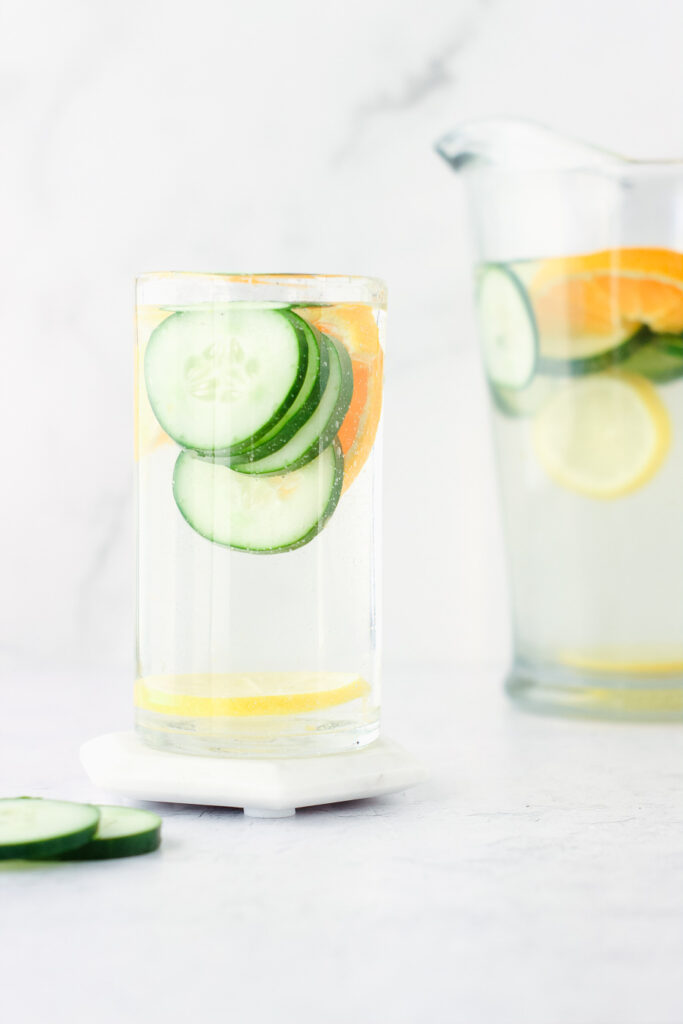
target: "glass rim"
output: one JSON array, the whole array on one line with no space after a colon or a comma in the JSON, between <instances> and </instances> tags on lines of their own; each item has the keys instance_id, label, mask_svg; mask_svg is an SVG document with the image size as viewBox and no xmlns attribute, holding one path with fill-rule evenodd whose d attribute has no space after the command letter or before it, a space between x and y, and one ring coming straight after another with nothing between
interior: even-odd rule
<instances>
[{"instance_id":1,"label":"glass rim","mask_svg":"<svg viewBox=\"0 0 683 1024\"><path fill-rule=\"evenodd\" d=\"M357 275L298 273L264 273L177 271L156 271L136 275L135 282L139 303L141 294L151 294L163 298L163 302L173 302L180 291L191 303L249 301L254 298L254 291L258 290L261 298L303 304L307 302L330 304L344 303L365 304L380 308L387 308L387 285L380 278Z\"/></svg>"},{"instance_id":2,"label":"glass rim","mask_svg":"<svg viewBox=\"0 0 683 1024\"><path fill-rule=\"evenodd\" d=\"M136 282L155 281L176 279L199 278L232 282L239 284L279 284L288 285L305 284L309 282L330 280L337 284L346 283L357 286L368 286L387 293L387 283L379 277L364 275L353 275L334 273L278 272L257 273L206 271L145 271L135 276Z\"/></svg>"}]
</instances>

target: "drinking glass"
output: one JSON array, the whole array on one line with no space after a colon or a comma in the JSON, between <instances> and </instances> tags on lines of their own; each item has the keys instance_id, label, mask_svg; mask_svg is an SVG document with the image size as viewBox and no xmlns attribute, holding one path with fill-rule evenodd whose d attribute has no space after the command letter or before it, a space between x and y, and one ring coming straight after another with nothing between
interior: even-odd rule
<instances>
[{"instance_id":1,"label":"drinking glass","mask_svg":"<svg viewBox=\"0 0 683 1024\"><path fill-rule=\"evenodd\" d=\"M138 473L138 592L136 730L145 743L166 750L217 756L296 757L349 751L371 743L379 733L378 524L379 446L386 288L370 278L320 275L152 273L137 280L136 454Z\"/></svg>"}]
</instances>

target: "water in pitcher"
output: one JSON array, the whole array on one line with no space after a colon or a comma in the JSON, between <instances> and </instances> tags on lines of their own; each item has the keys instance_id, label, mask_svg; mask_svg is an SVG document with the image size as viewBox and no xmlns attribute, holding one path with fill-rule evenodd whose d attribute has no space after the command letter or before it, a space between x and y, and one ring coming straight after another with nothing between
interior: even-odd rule
<instances>
[{"instance_id":1,"label":"water in pitcher","mask_svg":"<svg viewBox=\"0 0 683 1024\"><path fill-rule=\"evenodd\" d=\"M683 255L669 250L635 248L483 265L477 269L477 308L491 398L513 601L517 672L523 675L525 663L539 666L559 684L591 676L594 690L607 687L611 677L632 681L632 701L645 680L653 690L683 676L683 266ZM629 704L622 692L618 702Z\"/></svg>"}]
</instances>

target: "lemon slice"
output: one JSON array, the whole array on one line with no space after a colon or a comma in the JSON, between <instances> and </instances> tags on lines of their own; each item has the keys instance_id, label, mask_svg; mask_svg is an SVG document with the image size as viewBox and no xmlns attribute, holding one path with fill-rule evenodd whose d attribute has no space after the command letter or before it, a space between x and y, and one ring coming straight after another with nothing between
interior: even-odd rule
<instances>
[{"instance_id":1,"label":"lemon slice","mask_svg":"<svg viewBox=\"0 0 683 1024\"><path fill-rule=\"evenodd\" d=\"M601 710L610 714L621 713L650 716L683 712L683 693L679 687L668 689L620 689L592 687L582 691L586 704L597 710Z\"/></svg>"},{"instance_id":2,"label":"lemon slice","mask_svg":"<svg viewBox=\"0 0 683 1024\"><path fill-rule=\"evenodd\" d=\"M301 713L337 706L367 695L371 692L369 684L359 676L345 673L286 673L267 672L255 673L164 675L149 676L137 680L135 687L135 703L138 708L153 712L191 717L279 715Z\"/></svg>"},{"instance_id":3,"label":"lemon slice","mask_svg":"<svg viewBox=\"0 0 683 1024\"><path fill-rule=\"evenodd\" d=\"M614 651L604 649L588 651L567 651L561 652L559 659L562 664L585 671L604 674L627 675L683 675L683 651L673 650L659 653L653 652L639 652L634 656L629 656L627 652Z\"/></svg>"},{"instance_id":4,"label":"lemon slice","mask_svg":"<svg viewBox=\"0 0 683 1024\"><path fill-rule=\"evenodd\" d=\"M617 371L575 379L552 396L539 412L533 424L533 444L540 462L551 478L567 489L598 499L613 499L632 492L645 484L661 466L671 442L671 428L667 411L651 384L639 375Z\"/></svg>"},{"instance_id":5,"label":"lemon slice","mask_svg":"<svg viewBox=\"0 0 683 1024\"><path fill-rule=\"evenodd\" d=\"M678 647L659 649L638 648L632 649L601 647L583 650L564 650L557 655L560 664L592 675L596 683L599 676L606 680L606 685L582 686L581 703L597 711L608 713L653 716L683 712L683 692L676 681L683 673L683 651ZM653 684L653 676L661 680L661 685ZM668 676L672 685L667 686Z\"/></svg>"}]
</instances>

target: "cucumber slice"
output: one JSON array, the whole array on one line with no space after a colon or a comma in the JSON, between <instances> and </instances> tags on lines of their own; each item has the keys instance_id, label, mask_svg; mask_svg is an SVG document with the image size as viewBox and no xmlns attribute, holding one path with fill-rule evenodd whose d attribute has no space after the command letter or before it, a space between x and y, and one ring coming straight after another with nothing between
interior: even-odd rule
<instances>
[{"instance_id":1,"label":"cucumber slice","mask_svg":"<svg viewBox=\"0 0 683 1024\"><path fill-rule=\"evenodd\" d=\"M484 267L479 273L476 290L476 300L485 367L489 380L495 385L511 389L524 388L534 376L538 355L538 334L533 310L525 289L517 275L507 266L500 264L492 264Z\"/></svg>"},{"instance_id":2,"label":"cucumber slice","mask_svg":"<svg viewBox=\"0 0 683 1024\"><path fill-rule=\"evenodd\" d=\"M174 313L163 321L152 333L145 354L145 379L150 404L162 428L181 446L200 451L227 452L242 444L252 445L275 425L295 401L306 375L309 346L307 334L299 327L299 320L280 310L229 309Z\"/></svg>"},{"instance_id":3,"label":"cucumber slice","mask_svg":"<svg viewBox=\"0 0 683 1024\"><path fill-rule=\"evenodd\" d=\"M234 450L237 454L229 459L232 464L255 458L262 458L282 448L287 442L307 421L319 404L328 380L330 363L328 348L322 336L302 319L290 313L289 317L294 317L299 328L304 331L308 340L308 359L306 375L298 395L283 417L258 443L256 447L248 448L244 445L237 446Z\"/></svg>"},{"instance_id":4,"label":"cucumber slice","mask_svg":"<svg viewBox=\"0 0 683 1024\"><path fill-rule=\"evenodd\" d=\"M320 532L336 508L343 482L343 456L337 440L315 459L299 469L281 476L250 476L236 472L223 461L189 451L181 452L176 463L173 480L173 493L180 512L193 529L208 540L234 549L259 553L273 553L289 551L305 545Z\"/></svg>"},{"instance_id":5,"label":"cucumber slice","mask_svg":"<svg viewBox=\"0 0 683 1024\"><path fill-rule=\"evenodd\" d=\"M59 859L80 860L111 859L139 855L155 851L159 847L161 839L161 818L154 813L141 809L108 805L97 805L101 816L94 837L84 845L62 855Z\"/></svg>"},{"instance_id":6,"label":"cucumber slice","mask_svg":"<svg viewBox=\"0 0 683 1024\"><path fill-rule=\"evenodd\" d=\"M326 350L329 368L325 389L313 414L287 442L284 446L274 453L261 455L261 449L257 447L244 462L233 462L233 468L242 474L277 475L299 469L319 456L322 451L332 443L347 413L353 393L353 373L351 359L344 345L332 338L319 334L322 345Z\"/></svg>"},{"instance_id":7,"label":"cucumber slice","mask_svg":"<svg viewBox=\"0 0 683 1024\"><path fill-rule=\"evenodd\" d=\"M92 805L38 798L22 797L0 799L0 860L14 858L41 858L59 855L87 843L95 834L100 816L98 808Z\"/></svg>"},{"instance_id":8,"label":"cucumber slice","mask_svg":"<svg viewBox=\"0 0 683 1024\"><path fill-rule=\"evenodd\" d=\"M585 338L577 339L567 336L561 348L556 341L551 347L541 336L540 349L541 353L538 364L538 372L554 376L578 376L599 372L625 362L647 341L649 334L648 329L635 326L625 338L622 334L617 340L610 342L602 338ZM580 356L571 357L567 354L579 346L583 353L593 353ZM555 352L563 351L564 355L548 354L551 349Z\"/></svg>"},{"instance_id":9,"label":"cucumber slice","mask_svg":"<svg viewBox=\"0 0 683 1024\"><path fill-rule=\"evenodd\" d=\"M677 335L663 334L661 335L655 335L658 341L666 350L683 357L683 335Z\"/></svg>"},{"instance_id":10,"label":"cucumber slice","mask_svg":"<svg viewBox=\"0 0 683 1024\"><path fill-rule=\"evenodd\" d=\"M656 335L648 331L644 341L623 364L622 368L630 372L637 373L655 383L667 383L683 376L683 339L676 335Z\"/></svg>"}]
</instances>

